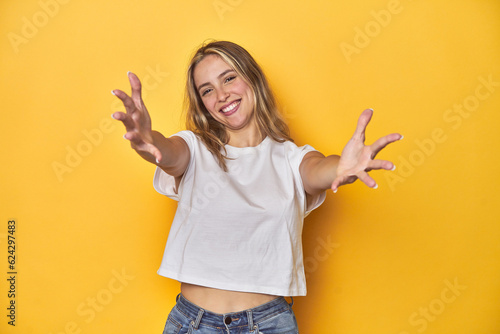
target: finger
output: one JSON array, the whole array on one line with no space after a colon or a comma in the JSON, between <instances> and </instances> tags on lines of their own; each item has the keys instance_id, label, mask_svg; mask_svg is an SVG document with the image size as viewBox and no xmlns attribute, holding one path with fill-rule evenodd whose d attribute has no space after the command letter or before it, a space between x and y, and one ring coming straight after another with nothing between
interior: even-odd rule
<instances>
[{"instance_id":1,"label":"finger","mask_svg":"<svg viewBox=\"0 0 500 334\"><path fill-rule=\"evenodd\" d=\"M120 99L124 105L126 109L127 113L131 114L132 113L137 109L136 106L131 98L124 92L120 90L116 89L112 91L113 95L114 95Z\"/></svg>"},{"instance_id":2,"label":"finger","mask_svg":"<svg viewBox=\"0 0 500 334\"><path fill-rule=\"evenodd\" d=\"M340 176L336 177L332 183L331 188L334 193L336 193L338 189L341 185L351 183L355 181L356 177L357 176L351 175L347 175L343 176ZM350 181L349 178L352 178Z\"/></svg>"},{"instance_id":3,"label":"finger","mask_svg":"<svg viewBox=\"0 0 500 334\"><path fill-rule=\"evenodd\" d=\"M369 187L374 189L378 188L378 186L376 182L373 178L370 177L368 173L363 171L357 174L358 178L359 179L365 184Z\"/></svg>"},{"instance_id":4,"label":"finger","mask_svg":"<svg viewBox=\"0 0 500 334\"><path fill-rule=\"evenodd\" d=\"M117 120L122 122L123 123L125 127L127 132L133 131L136 127L135 123L130 115L126 114L122 112L116 112L112 114L112 117Z\"/></svg>"},{"instance_id":5,"label":"finger","mask_svg":"<svg viewBox=\"0 0 500 334\"><path fill-rule=\"evenodd\" d=\"M134 145L138 147L142 146L146 144L147 144L143 139L143 138L138 132L132 131L128 131L124 136L124 138L128 140Z\"/></svg>"},{"instance_id":6,"label":"finger","mask_svg":"<svg viewBox=\"0 0 500 334\"><path fill-rule=\"evenodd\" d=\"M373 114L373 110L371 109L365 109L358 119L357 126L354 134L352 138L360 139L363 143L365 139L365 134L366 128L371 119Z\"/></svg>"},{"instance_id":7,"label":"finger","mask_svg":"<svg viewBox=\"0 0 500 334\"><path fill-rule=\"evenodd\" d=\"M151 153L155 158L157 164L161 163L162 157L160 150L156 147L152 145Z\"/></svg>"},{"instance_id":8,"label":"finger","mask_svg":"<svg viewBox=\"0 0 500 334\"><path fill-rule=\"evenodd\" d=\"M132 99L134 103L137 108L141 109L145 106L144 105L142 98L142 86L139 78L134 73L130 72L127 73L131 85L132 91Z\"/></svg>"},{"instance_id":9,"label":"finger","mask_svg":"<svg viewBox=\"0 0 500 334\"><path fill-rule=\"evenodd\" d=\"M338 191L338 187L340 186L340 182L339 178L336 178L333 182L331 186L332 191L335 193Z\"/></svg>"},{"instance_id":10,"label":"finger","mask_svg":"<svg viewBox=\"0 0 500 334\"><path fill-rule=\"evenodd\" d=\"M395 169L395 165L391 162L386 160L382 160L376 159L378 160L373 160L370 162L368 168L364 170L366 171L383 169L386 170L393 170Z\"/></svg>"},{"instance_id":11,"label":"finger","mask_svg":"<svg viewBox=\"0 0 500 334\"><path fill-rule=\"evenodd\" d=\"M151 144L144 141L142 137L138 133L134 132L127 132L124 136L124 138L130 141L133 148L138 151L148 153L152 155L158 164L161 161L162 157L160 150L155 146Z\"/></svg>"},{"instance_id":12,"label":"finger","mask_svg":"<svg viewBox=\"0 0 500 334\"><path fill-rule=\"evenodd\" d=\"M374 142L371 146L373 153L372 159L373 158L384 148L389 144L397 141L402 139L404 137L403 136L397 133L393 133L380 138Z\"/></svg>"}]
</instances>

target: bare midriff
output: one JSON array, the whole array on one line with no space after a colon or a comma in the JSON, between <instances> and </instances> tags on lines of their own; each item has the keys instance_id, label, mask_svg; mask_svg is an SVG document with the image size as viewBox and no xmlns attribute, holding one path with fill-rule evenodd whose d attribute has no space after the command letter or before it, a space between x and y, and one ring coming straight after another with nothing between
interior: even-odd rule
<instances>
[{"instance_id":1,"label":"bare midriff","mask_svg":"<svg viewBox=\"0 0 500 334\"><path fill-rule=\"evenodd\" d=\"M185 283L181 283L181 293L185 298L194 304L208 311L221 314L236 312L254 308L278 298L278 296L265 294L232 291L216 289L212 288Z\"/></svg>"}]
</instances>

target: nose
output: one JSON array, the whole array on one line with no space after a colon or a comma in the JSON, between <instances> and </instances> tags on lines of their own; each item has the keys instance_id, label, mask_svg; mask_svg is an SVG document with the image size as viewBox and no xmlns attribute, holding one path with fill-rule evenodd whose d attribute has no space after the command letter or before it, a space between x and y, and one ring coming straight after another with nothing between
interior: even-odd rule
<instances>
[{"instance_id":1,"label":"nose","mask_svg":"<svg viewBox=\"0 0 500 334\"><path fill-rule=\"evenodd\" d=\"M218 92L218 97L219 101L226 101L228 98L230 94L223 89L220 89Z\"/></svg>"}]
</instances>

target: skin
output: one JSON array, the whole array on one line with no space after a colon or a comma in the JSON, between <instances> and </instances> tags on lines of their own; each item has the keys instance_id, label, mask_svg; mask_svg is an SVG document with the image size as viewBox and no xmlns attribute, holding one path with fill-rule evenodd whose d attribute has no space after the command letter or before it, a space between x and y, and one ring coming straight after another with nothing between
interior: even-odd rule
<instances>
[{"instance_id":1,"label":"skin","mask_svg":"<svg viewBox=\"0 0 500 334\"><path fill-rule=\"evenodd\" d=\"M193 73L194 81L205 107L215 120L224 125L229 135L229 140L228 144L232 146L242 147L257 146L263 139L261 133L257 126L253 111L254 107L254 99L252 89L229 65L218 56L214 55L208 55L197 65ZM232 111L225 113L220 111L222 108L239 101L239 105Z\"/></svg>"},{"instance_id":2,"label":"skin","mask_svg":"<svg viewBox=\"0 0 500 334\"><path fill-rule=\"evenodd\" d=\"M229 145L239 147L256 146L264 139L257 125L253 112L254 102L251 87L226 63L218 56L208 55L194 69L194 81L206 108L215 119L226 126L229 136ZM360 115L355 132L344 148L341 155L325 156L317 151L306 154L300 166L300 172L308 200L330 188L335 192L339 187L359 179L369 187L377 188L375 180L368 175L368 171L376 169L394 170L395 166L389 161L375 159L376 155L389 144L403 138L400 134L394 133L380 138L370 145L365 145L365 132L373 114L373 110L367 109ZM132 90L131 96L120 90L111 91L124 103L126 112L116 112L112 114L113 118L123 123L126 129L125 139L129 140L133 149L148 162L155 164L167 173L175 177L178 185L188 165L190 159L188 146L181 137L174 136L167 138L160 133L152 130L151 119L142 99L140 79L134 74L129 72L128 76ZM218 313L227 313L249 309L270 301L278 296L255 293L229 291L181 283L181 291L187 299L205 309ZM236 101L239 101L238 107L226 114L220 110Z\"/></svg>"}]
</instances>

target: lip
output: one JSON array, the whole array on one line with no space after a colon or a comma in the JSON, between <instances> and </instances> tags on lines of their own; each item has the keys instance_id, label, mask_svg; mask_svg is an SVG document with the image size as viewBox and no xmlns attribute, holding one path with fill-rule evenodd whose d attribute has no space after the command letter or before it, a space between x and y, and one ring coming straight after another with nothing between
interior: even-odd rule
<instances>
[{"instance_id":1,"label":"lip","mask_svg":"<svg viewBox=\"0 0 500 334\"><path fill-rule=\"evenodd\" d=\"M225 116L229 116L235 113L239 108L241 104L241 99L239 99L237 100L235 100L226 104L219 109L219 112ZM236 102L238 102L239 101L239 104L232 110L225 113L221 110Z\"/></svg>"}]
</instances>

